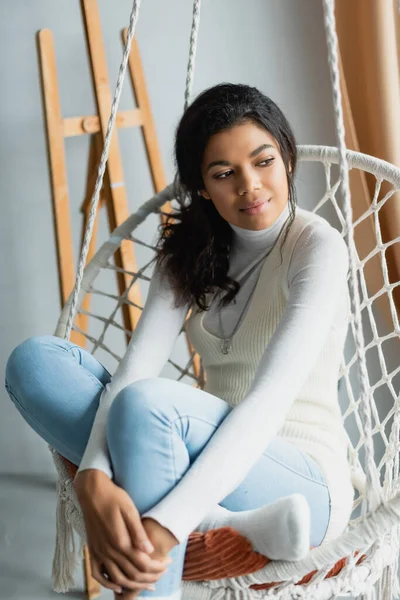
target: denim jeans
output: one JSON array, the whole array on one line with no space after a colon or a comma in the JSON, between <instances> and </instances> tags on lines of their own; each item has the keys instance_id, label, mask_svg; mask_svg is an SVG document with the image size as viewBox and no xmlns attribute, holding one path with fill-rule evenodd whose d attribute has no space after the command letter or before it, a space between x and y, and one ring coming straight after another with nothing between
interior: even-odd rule
<instances>
[{"instance_id":1,"label":"denim jeans","mask_svg":"<svg viewBox=\"0 0 400 600\"><path fill-rule=\"evenodd\" d=\"M115 398L107 417L107 442L112 464L114 482L129 494L141 515L149 510L172 490L201 452L232 408L226 401L184 383L160 377L138 381L126 387ZM28 338L15 348L8 359L6 370L6 388L16 407L29 425L49 444L74 464L79 465L87 443L104 386L110 381L111 376L98 360L87 351L72 343L50 335ZM330 496L325 480L316 462L310 457L280 437L275 437L236 489L220 501L220 505L233 512L254 509L296 492L305 495L311 510L311 546L321 545L327 529L330 515ZM141 596L168 596L180 589L187 539L170 551L173 562L157 583L155 592L143 590Z\"/></svg>"}]
</instances>

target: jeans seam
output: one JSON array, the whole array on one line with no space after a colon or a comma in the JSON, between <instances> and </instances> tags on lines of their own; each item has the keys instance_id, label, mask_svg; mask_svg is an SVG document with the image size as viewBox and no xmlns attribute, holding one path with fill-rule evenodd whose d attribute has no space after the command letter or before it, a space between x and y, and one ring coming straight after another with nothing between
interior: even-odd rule
<instances>
[{"instance_id":1,"label":"jeans seam","mask_svg":"<svg viewBox=\"0 0 400 600\"><path fill-rule=\"evenodd\" d=\"M284 463L268 455L268 458L279 464L297 475L313 483L321 486L327 488L327 484L316 480L309 476L300 473L296 471ZM263 452L263 456L267 456L264 454Z\"/></svg>"},{"instance_id":2,"label":"jeans seam","mask_svg":"<svg viewBox=\"0 0 400 600\"><path fill-rule=\"evenodd\" d=\"M287 469L298 476L311 482L315 484L319 485L328 489L327 484L316 480L306 475L300 473L292 469L292 468L269 455L268 456L264 453L261 455L266 457ZM204 419L191 415L181 415L177 417L172 421L173 424L176 420L180 420L184 418L188 418L195 419L218 429L218 426L215 425Z\"/></svg>"},{"instance_id":3,"label":"jeans seam","mask_svg":"<svg viewBox=\"0 0 400 600\"><path fill-rule=\"evenodd\" d=\"M171 423L170 424L170 428L171 432L170 439L170 453L172 457L173 466L174 470L174 476L175 482L177 482L177 473L175 459L175 454L173 444L173 436L175 432L173 431ZM176 485L176 483L175 484L174 488Z\"/></svg>"},{"instance_id":4,"label":"jeans seam","mask_svg":"<svg viewBox=\"0 0 400 600\"><path fill-rule=\"evenodd\" d=\"M69 348L61 347L61 349L69 353L76 360L77 364L87 372L95 382L99 384L103 390L105 388L104 384L88 369L80 362L78 360L70 350L74 350L72 349L76 348L79 350L83 349L80 346L76 345L71 345ZM111 375L101 362L99 363L109 376L111 381Z\"/></svg>"}]
</instances>

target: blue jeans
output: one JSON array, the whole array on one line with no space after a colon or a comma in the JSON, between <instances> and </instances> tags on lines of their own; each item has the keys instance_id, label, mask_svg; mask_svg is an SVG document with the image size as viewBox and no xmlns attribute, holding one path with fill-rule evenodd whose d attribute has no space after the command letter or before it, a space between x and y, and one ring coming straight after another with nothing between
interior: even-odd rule
<instances>
[{"instance_id":1,"label":"blue jeans","mask_svg":"<svg viewBox=\"0 0 400 600\"><path fill-rule=\"evenodd\" d=\"M140 514L149 510L172 490L205 447L215 431L232 409L228 403L210 394L186 384L163 378L141 380L128 386L116 396L108 414L107 429L107 441L112 463L114 481L130 495ZM74 464L79 465L87 443L103 388L110 380L110 374L93 355L75 344L50 335L28 338L15 348L8 359L6 370L6 388L16 407L30 426L49 444ZM282 438L275 437L238 487L219 503L231 512L255 509L296 492L305 495L311 510L311 546L321 545L327 529L330 515L330 496L325 480L315 461ZM180 589L187 540L171 549L170 556L175 560L156 584L155 592L143 590L142 596L167 596Z\"/></svg>"}]
</instances>

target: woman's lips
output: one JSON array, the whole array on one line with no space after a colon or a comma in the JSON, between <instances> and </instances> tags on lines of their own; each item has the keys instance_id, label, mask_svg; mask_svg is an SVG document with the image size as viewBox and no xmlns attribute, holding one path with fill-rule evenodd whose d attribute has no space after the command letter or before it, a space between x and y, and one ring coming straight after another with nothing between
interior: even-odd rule
<instances>
[{"instance_id":1,"label":"woman's lips","mask_svg":"<svg viewBox=\"0 0 400 600\"><path fill-rule=\"evenodd\" d=\"M255 206L248 208L244 209L240 209L241 212L248 215L254 215L259 214L264 211L269 201L270 200L264 200Z\"/></svg>"}]
</instances>

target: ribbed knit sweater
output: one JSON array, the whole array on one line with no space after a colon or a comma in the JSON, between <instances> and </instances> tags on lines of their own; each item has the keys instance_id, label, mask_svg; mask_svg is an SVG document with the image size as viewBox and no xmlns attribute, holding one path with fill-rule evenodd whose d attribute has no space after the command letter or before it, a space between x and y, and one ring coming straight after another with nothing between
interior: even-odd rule
<instances>
[{"instance_id":1,"label":"ribbed knit sweater","mask_svg":"<svg viewBox=\"0 0 400 600\"><path fill-rule=\"evenodd\" d=\"M353 496L345 433L339 408L337 382L349 317L349 300L347 288L348 254L344 239L327 221L311 212L298 208L281 252L281 232L290 212L287 206L272 226L260 231L245 230L232 225L234 239L230 259L229 275L242 285L233 303L221 309L216 306L219 298L209 295L211 307L207 313L194 310L186 325L189 339L202 358L206 374L205 391L223 399L235 408L225 419L203 451L173 490L160 502L142 516L151 517L167 527L181 542L213 508L238 486L275 436L280 436L311 456L319 465L326 479L331 497L331 515L325 541L335 538L343 532L350 518ZM97 468L113 476L107 446L105 428L108 410L116 394L127 385L141 379L158 376L168 359L189 307L175 308L167 278L155 272L152 278L144 310L125 354L112 379L103 392L88 444L79 469ZM222 354L218 313L220 311L225 335L230 335L240 318L230 354Z\"/></svg>"}]
</instances>

